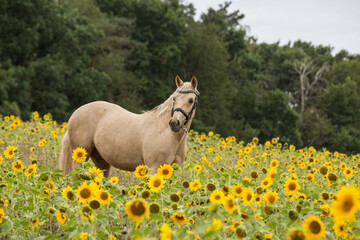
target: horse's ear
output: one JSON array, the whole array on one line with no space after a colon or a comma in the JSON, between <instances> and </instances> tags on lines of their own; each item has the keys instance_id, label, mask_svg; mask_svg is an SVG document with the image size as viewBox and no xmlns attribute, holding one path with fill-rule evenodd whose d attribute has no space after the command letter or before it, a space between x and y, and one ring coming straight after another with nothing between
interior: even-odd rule
<instances>
[{"instance_id":1,"label":"horse's ear","mask_svg":"<svg viewBox=\"0 0 360 240\"><path fill-rule=\"evenodd\" d=\"M175 79L175 82L178 88L182 87L183 86L183 82L178 75L177 75Z\"/></svg>"},{"instance_id":2,"label":"horse's ear","mask_svg":"<svg viewBox=\"0 0 360 240\"><path fill-rule=\"evenodd\" d=\"M191 85L195 90L197 88L198 82L195 76L193 76L191 80Z\"/></svg>"}]
</instances>

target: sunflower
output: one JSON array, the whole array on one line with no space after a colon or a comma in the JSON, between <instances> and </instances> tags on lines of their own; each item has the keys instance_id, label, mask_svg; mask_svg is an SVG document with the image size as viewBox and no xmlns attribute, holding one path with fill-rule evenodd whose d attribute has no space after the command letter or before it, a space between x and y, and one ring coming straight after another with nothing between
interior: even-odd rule
<instances>
[{"instance_id":1,"label":"sunflower","mask_svg":"<svg viewBox=\"0 0 360 240\"><path fill-rule=\"evenodd\" d=\"M336 220L341 219L345 221L352 221L355 215L359 208L360 204L359 198L360 194L360 193L359 189L354 186L342 186L339 192L336 193L334 201L333 201L331 206L333 215Z\"/></svg>"},{"instance_id":2,"label":"sunflower","mask_svg":"<svg viewBox=\"0 0 360 240\"><path fill-rule=\"evenodd\" d=\"M156 192L160 190L164 187L164 182L163 177L157 174L154 174L156 175L150 177L148 181L148 185L151 191Z\"/></svg>"},{"instance_id":3,"label":"sunflower","mask_svg":"<svg viewBox=\"0 0 360 240\"><path fill-rule=\"evenodd\" d=\"M349 233L348 234L347 227L344 221L340 220L334 223L333 229L335 233L338 237L345 238L347 237Z\"/></svg>"},{"instance_id":4,"label":"sunflower","mask_svg":"<svg viewBox=\"0 0 360 240\"><path fill-rule=\"evenodd\" d=\"M272 179L274 179L277 173L277 172L276 168L271 168L268 170L267 177L268 177Z\"/></svg>"},{"instance_id":5,"label":"sunflower","mask_svg":"<svg viewBox=\"0 0 360 240\"><path fill-rule=\"evenodd\" d=\"M148 171L149 172L147 167L144 165L140 165L138 166L137 166L134 172L135 176L139 178L144 178L148 175Z\"/></svg>"},{"instance_id":6,"label":"sunflower","mask_svg":"<svg viewBox=\"0 0 360 240\"><path fill-rule=\"evenodd\" d=\"M218 203L220 204L222 203L225 196L223 192L218 190L216 190L212 192L210 196L210 202Z\"/></svg>"},{"instance_id":7,"label":"sunflower","mask_svg":"<svg viewBox=\"0 0 360 240\"><path fill-rule=\"evenodd\" d=\"M277 201L279 197L278 198L278 193L274 191L271 190L267 192L264 196L264 200L267 205L270 205L276 203L276 201Z\"/></svg>"},{"instance_id":8,"label":"sunflower","mask_svg":"<svg viewBox=\"0 0 360 240\"><path fill-rule=\"evenodd\" d=\"M245 189L243 194L242 197L243 203L248 206L251 205L251 204L254 200L254 193L252 189L248 188L246 189Z\"/></svg>"},{"instance_id":9,"label":"sunflower","mask_svg":"<svg viewBox=\"0 0 360 240\"><path fill-rule=\"evenodd\" d=\"M306 177L310 182L314 182L313 181L315 177L313 174L309 173L308 173Z\"/></svg>"},{"instance_id":10,"label":"sunflower","mask_svg":"<svg viewBox=\"0 0 360 240\"><path fill-rule=\"evenodd\" d=\"M3 162L3 158L1 154L0 155L0 166Z\"/></svg>"},{"instance_id":11,"label":"sunflower","mask_svg":"<svg viewBox=\"0 0 360 240\"><path fill-rule=\"evenodd\" d=\"M37 164L31 164L33 165L29 165L25 172L25 174L28 176L26 177L30 177L33 173L35 173L37 168L36 165Z\"/></svg>"},{"instance_id":12,"label":"sunflower","mask_svg":"<svg viewBox=\"0 0 360 240\"><path fill-rule=\"evenodd\" d=\"M16 161L12 163L12 168L14 171L15 172L19 172L24 169L24 167L22 161Z\"/></svg>"},{"instance_id":13,"label":"sunflower","mask_svg":"<svg viewBox=\"0 0 360 240\"><path fill-rule=\"evenodd\" d=\"M86 182L82 182L84 183L78 188L76 192L80 202L85 201L83 202L88 202L94 197L97 190L97 187L95 183L90 183L88 186Z\"/></svg>"},{"instance_id":14,"label":"sunflower","mask_svg":"<svg viewBox=\"0 0 360 240\"><path fill-rule=\"evenodd\" d=\"M9 147L8 145L5 151L4 150L4 155L6 159L12 159L14 156L16 151L16 147L11 145Z\"/></svg>"},{"instance_id":15,"label":"sunflower","mask_svg":"<svg viewBox=\"0 0 360 240\"><path fill-rule=\"evenodd\" d=\"M243 184L238 184L234 186L231 188L231 190L232 194L237 197L241 197L243 193L244 189L242 185Z\"/></svg>"},{"instance_id":16,"label":"sunflower","mask_svg":"<svg viewBox=\"0 0 360 240\"><path fill-rule=\"evenodd\" d=\"M200 172L202 168L201 165L197 164L198 165L195 165L194 169L199 173Z\"/></svg>"},{"instance_id":17,"label":"sunflower","mask_svg":"<svg viewBox=\"0 0 360 240\"><path fill-rule=\"evenodd\" d=\"M274 159L272 159L270 163L270 168L276 168L278 165L278 160Z\"/></svg>"},{"instance_id":18,"label":"sunflower","mask_svg":"<svg viewBox=\"0 0 360 240\"><path fill-rule=\"evenodd\" d=\"M152 202L154 203L151 203L149 207L150 213L155 213L155 214L160 212L160 208L159 204L155 203L157 202Z\"/></svg>"},{"instance_id":19,"label":"sunflower","mask_svg":"<svg viewBox=\"0 0 360 240\"><path fill-rule=\"evenodd\" d=\"M102 189L99 190L97 195L99 200L100 200L101 204L106 205L106 204L110 204L110 203L112 200L111 194L107 192Z\"/></svg>"},{"instance_id":20,"label":"sunflower","mask_svg":"<svg viewBox=\"0 0 360 240\"><path fill-rule=\"evenodd\" d=\"M142 221L143 217L149 218L149 207L145 200L141 199L141 200L136 199L132 201L127 203L126 204L126 212L130 219L138 223Z\"/></svg>"},{"instance_id":21,"label":"sunflower","mask_svg":"<svg viewBox=\"0 0 360 240\"><path fill-rule=\"evenodd\" d=\"M89 173L87 174L91 175L91 173L95 175L95 176L101 180L102 179L104 175L103 171L98 168L94 166L95 167L93 167L89 169Z\"/></svg>"},{"instance_id":22,"label":"sunflower","mask_svg":"<svg viewBox=\"0 0 360 240\"><path fill-rule=\"evenodd\" d=\"M350 167L346 167L343 172L346 178L346 179L350 179L353 175L353 171Z\"/></svg>"},{"instance_id":23,"label":"sunflower","mask_svg":"<svg viewBox=\"0 0 360 240\"><path fill-rule=\"evenodd\" d=\"M75 198L75 194L71 187L69 186L65 188L64 188L62 192L62 197L63 195L64 199L69 200L74 200Z\"/></svg>"},{"instance_id":24,"label":"sunflower","mask_svg":"<svg viewBox=\"0 0 360 240\"><path fill-rule=\"evenodd\" d=\"M180 226L183 224L187 222L187 219L185 215L181 213L175 212L171 217L171 218L174 222Z\"/></svg>"},{"instance_id":25,"label":"sunflower","mask_svg":"<svg viewBox=\"0 0 360 240\"><path fill-rule=\"evenodd\" d=\"M118 177L115 176L110 178L110 182L115 183L117 183L119 181Z\"/></svg>"},{"instance_id":26,"label":"sunflower","mask_svg":"<svg viewBox=\"0 0 360 240\"><path fill-rule=\"evenodd\" d=\"M321 220L316 216L311 216L305 219L303 224L305 232L307 238L312 239L321 239L325 237L325 227Z\"/></svg>"},{"instance_id":27,"label":"sunflower","mask_svg":"<svg viewBox=\"0 0 360 240\"><path fill-rule=\"evenodd\" d=\"M221 220L219 220L215 218L213 218L213 220L212 225L207 228L207 232L209 232L213 231L213 232L217 231L221 229L222 224Z\"/></svg>"},{"instance_id":28,"label":"sunflower","mask_svg":"<svg viewBox=\"0 0 360 240\"><path fill-rule=\"evenodd\" d=\"M100 204L99 200L95 199L93 199L89 202L89 206L92 207L90 208L96 210L100 208L101 204Z\"/></svg>"},{"instance_id":29,"label":"sunflower","mask_svg":"<svg viewBox=\"0 0 360 240\"><path fill-rule=\"evenodd\" d=\"M1 224L3 220L5 215L4 216L4 212L3 208L0 208L0 222Z\"/></svg>"},{"instance_id":30,"label":"sunflower","mask_svg":"<svg viewBox=\"0 0 360 240\"><path fill-rule=\"evenodd\" d=\"M86 157L87 153L85 149L80 147L79 147L75 149L74 149L72 154L72 158L75 162L80 163L86 160Z\"/></svg>"},{"instance_id":31,"label":"sunflower","mask_svg":"<svg viewBox=\"0 0 360 240\"><path fill-rule=\"evenodd\" d=\"M81 232L79 238L82 240L88 240L88 234L83 232Z\"/></svg>"},{"instance_id":32,"label":"sunflower","mask_svg":"<svg viewBox=\"0 0 360 240\"><path fill-rule=\"evenodd\" d=\"M172 238L172 231L168 224L167 223L163 223L162 227L160 229L160 236L161 240L171 240Z\"/></svg>"},{"instance_id":33,"label":"sunflower","mask_svg":"<svg viewBox=\"0 0 360 240\"><path fill-rule=\"evenodd\" d=\"M287 239L288 240L305 240L306 238L304 231L300 229L293 229L289 231L288 230Z\"/></svg>"},{"instance_id":34,"label":"sunflower","mask_svg":"<svg viewBox=\"0 0 360 240\"><path fill-rule=\"evenodd\" d=\"M196 179L198 180L194 180L196 181L190 183L190 189L193 191L197 191L201 186L200 180Z\"/></svg>"},{"instance_id":35,"label":"sunflower","mask_svg":"<svg viewBox=\"0 0 360 240\"><path fill-rule=\"evenodd\" d=\"M158 168L158 172L160 176L161 175L164 179L166 179L172 176L173 172L173 168L169 165L167 164L165 164L161 166Z\"/></svg>"},{"instance_id":36,"label":"sunflower","mask_svg":"<svg viewBox=\"0 0 360 240\"><path fill-rule=\"evenodd\" d=\"M230 212L231 214L235 209L236 211L236 206L235 199L233 195L229 195L225 197L224 197L223 201L223 205L226 211Z\"/></svg>"},{"instance_id":37,"label":"sunflower","mask_svg":"<svg viewBox=\"0 0 360 240\"><path fill-rule=\"evenodd\" d=\"M298 180L294 180L290 178L289 177L284 185L284 188L286 192L287 195L296 194L299 189L301 188L299 184L298 185Z\"/></svg>"},{"instance_id":38,"label":"sunflower","mask_svg":"<svg viewBox=\"0 0 360 240\"><path fill-rule=\"evenodd\" d=\"M39 220L38 219L35 219L31 220L31 222L32 226L37 227L38 227L39 223Z\"/></svg>"},{"instance_id":39,"label":"sunflower","mask_svg":"<svg viewBox=\"0 0 360 240\"><path fill-rule=\"evenodd\" d=\"M268 178L263 179L261 182L261 186L262 188L266 188L272 185L273 181L272 178L266 177Z\"/></svg>"},{"instance_id":40,"label":"sunflower","mask_svg":"<svg viewBox=\"0 0 360 240\"><path fill-rule=\"evenodd\" d=\"M57 218L58 222L62 224L63 225L64 225L66 220L66 216L65 212L64 212L60 210L58 210L56 218Z\"/></svg>"}]
</instances>

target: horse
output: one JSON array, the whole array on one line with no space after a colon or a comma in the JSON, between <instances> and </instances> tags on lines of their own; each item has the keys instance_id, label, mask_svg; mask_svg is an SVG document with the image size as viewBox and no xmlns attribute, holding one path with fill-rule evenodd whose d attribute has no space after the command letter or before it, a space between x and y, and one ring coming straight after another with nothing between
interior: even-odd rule
<instances>
[{"instance_id":1,"label":"horse","mask_svg":"<svg viewBox=\"0 0 360 240\"><path fill-rule=\"evenodd\" d=\"M151 110L138 114L133 113L115 104L103 101L97 101L86 104L78 108L71 116L68 122L68 128L62 140L62 149L60 155L60 168L63 172L63 176L69 174L74 168L81 165L72 161L72 151L78 147L83 147L87 153L87 161L90 157L95 166L104 171L104 176L108 178L111 166L122 170L133 171L140 165L145 165L154 173L162 164L171 164L175 163L180 165L185 161L186 151L186 139L191 123L196 111L198 103L199 92L197 88L198 83L197 79L193 76L190 82L183 82L179 76L175 76L175 81L177 88L173 94L164 102Z\"/></svg>"}]
</instances>

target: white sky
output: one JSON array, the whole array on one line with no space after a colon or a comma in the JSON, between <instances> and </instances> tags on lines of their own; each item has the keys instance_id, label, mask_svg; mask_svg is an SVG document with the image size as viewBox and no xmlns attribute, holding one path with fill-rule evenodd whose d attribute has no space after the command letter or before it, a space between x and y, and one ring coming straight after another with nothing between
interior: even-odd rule
<instances>
[{"instance_id":1,"label":"white sky","mask_svg":"<svg viewBox=\"0 0 360 240\"><path fill-rule=\"evenodd\" d=\"M333 46L333 55L342 49L344 49L353 54L360 54L360 0L291 0L233 0L228 11L240 10L240 13L245 14L245 18L240 23L249 27L248 34L257 37L259 43L263 42L272 43L279 41L281 45L287 44L289 41L293 42L299 39L303 41L311 42L316 45ZM208 8L219 9L218 5L224 3L226 0L184 0L184 3L193 3L196 10L196 19L200 18L201 13L206 12Z\"/></svg>"}]
</instances>

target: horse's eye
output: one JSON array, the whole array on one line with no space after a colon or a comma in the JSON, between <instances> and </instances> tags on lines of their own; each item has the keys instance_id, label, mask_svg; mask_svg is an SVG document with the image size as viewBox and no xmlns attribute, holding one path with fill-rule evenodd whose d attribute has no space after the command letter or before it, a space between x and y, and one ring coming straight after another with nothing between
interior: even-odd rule
<instances>
[{"instance_id":1,"label":"horse's eye","mask_svg":"<svg viewBox=\"0 0 360 240\"><path fill-rule=\"evenodd\" d=\"M193 103L195 101L192 99L193 98L189 99L189 103Z\"/></svg>"}]
</instances>

